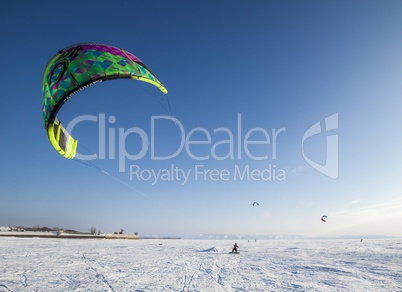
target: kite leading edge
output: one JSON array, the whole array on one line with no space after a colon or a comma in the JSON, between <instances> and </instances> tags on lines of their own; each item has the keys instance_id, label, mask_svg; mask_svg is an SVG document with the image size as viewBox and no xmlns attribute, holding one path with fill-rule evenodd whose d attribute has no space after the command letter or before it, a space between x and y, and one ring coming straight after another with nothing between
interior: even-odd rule
<instances>
[{"instance_id":1,"label":"kite leading edge","mask_svg":"<svg viewBox=\"0 0 402 292\"><path fill-rule=\"evenodd\" d=\"M70 97L83 89L96 83L108 80L123 78L130 79L136 79L150 83L158 87L165 95L167 91L160 81L142 61L130 53L122 49L108 45L93 43L81 43L61 50L49 61L45 69L43 80L42 97L42 101L43 123L49 139L51 143L58 152L66 158L71 159L75 157L77 145L77 140L73 139L56 117L58 112L62 106Z\"/></svg>"}]
</instances>

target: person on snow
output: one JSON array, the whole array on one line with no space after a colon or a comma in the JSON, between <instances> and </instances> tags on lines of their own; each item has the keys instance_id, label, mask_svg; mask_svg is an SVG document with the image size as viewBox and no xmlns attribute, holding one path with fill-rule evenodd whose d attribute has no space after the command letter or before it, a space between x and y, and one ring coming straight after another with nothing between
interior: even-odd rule
<instances>
[{"instance_id":1,"label":"person on snow","mask_svg":"<svg viewBox=\"0 0 402 292\"><path fill-rule=\"evenodd\" d=\"M234 248L233 246L232 252L238 252L237 249L238 248L240 247L236 244L238 243L235 243Z\"/></svg>"}]
</instances>

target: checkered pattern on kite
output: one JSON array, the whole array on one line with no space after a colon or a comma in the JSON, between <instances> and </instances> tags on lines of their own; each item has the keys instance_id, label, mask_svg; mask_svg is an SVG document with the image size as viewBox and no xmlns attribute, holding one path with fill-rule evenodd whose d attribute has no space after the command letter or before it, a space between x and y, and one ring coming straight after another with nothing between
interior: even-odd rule
<instances>
[{"instance_id":1,"label":"checkered pattern on kite","mask_svg":"<svg viewBox=\"0 0 402 292\"><path fill-rule=\"evenodd\" d=\"M43 84L43 93L42 106L44 127L47 129L49 124L49 118L58 103L61 102L84 87L90 85L94 82L118 78L129 78L134 76L139 77L145 81L149 80L160 85L163 89L163 86L154 74L136 57L130 53L118 48L106 45L87 43L83 43L77 45L71 46L62 50L51 59L45 70Z\"/></svg>"}]
</instances>

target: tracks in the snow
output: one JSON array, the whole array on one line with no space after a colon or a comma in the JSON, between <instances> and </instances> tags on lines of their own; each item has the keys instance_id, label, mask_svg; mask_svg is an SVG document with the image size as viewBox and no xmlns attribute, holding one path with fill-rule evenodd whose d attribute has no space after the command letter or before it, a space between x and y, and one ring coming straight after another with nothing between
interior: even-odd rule
<instances>
[{"instance_id":1,"label":"tracks in the snow","mask_svg":"<svg viewBox=\"0 0 402 292\"><path fill-rule=\"evenodd\" d=\"M100 273L98 269L91 264L90 265L91 260L87 259L87 256L83 253L81 253L81 256L85 263L88 267L87 270L91 270L95 274L95 278L102 282L107 288L110 291L114 292L115 290L110 284L104 274Z\"/></svg>"}]
</instances>

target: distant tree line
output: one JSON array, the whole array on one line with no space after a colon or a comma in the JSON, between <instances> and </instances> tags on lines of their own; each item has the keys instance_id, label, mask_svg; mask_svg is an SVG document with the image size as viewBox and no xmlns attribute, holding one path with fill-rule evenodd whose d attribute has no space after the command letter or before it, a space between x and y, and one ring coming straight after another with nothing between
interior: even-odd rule
<instances>
[{"instance_id":1,"label":"distant tree line","mask_svg":"<svg viewBox=\"0 0 402 292\"><path fill-rule=\"evenodd\" d=\"M67 233L79 233L78 231L69 229L62 229L58 227L51 228L46 226L40 227L39 225L35 225L32 227L14 226L9 226L10 230L13 231L27 231L42 232L59 231L63 231Z\"/></svg>"},{"instance_id":2,"label":"distant tree line","mask_svg":"<svg viewBox=\"0 0 402 292\"><path fill-rule=\"evenodd\" d=\"M63 232L68 233L76 233L78 234L83 233L75 230L68 229L64 229L57 227L50 228L45 226L41 227L38 225L34 225L33 227L13 226L8 226L10 229L10 231L17 231L21 232L25 231L44 232L48 232L55 231L59 234ZM101 230L97 230L95 227L91 227L89 231L90 234L96 234L100 235L102 233ZM114 232L114 234L124 234L124 230L122 229L121 228L120 232ZM138 235L138 232L134 232L134 235Z\"/></svg>"}]
</instances>

